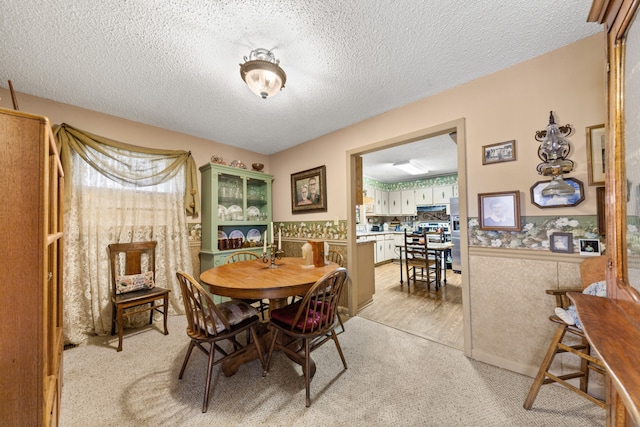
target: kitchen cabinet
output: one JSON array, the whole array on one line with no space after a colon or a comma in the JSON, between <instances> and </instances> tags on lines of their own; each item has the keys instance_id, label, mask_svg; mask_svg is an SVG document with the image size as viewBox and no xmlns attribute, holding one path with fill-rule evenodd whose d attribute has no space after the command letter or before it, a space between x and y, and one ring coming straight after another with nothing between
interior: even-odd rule
<instances>
[{"instance_id":1,"label":"kitchen cabinet","mask_svg":"<svg viewBox=\"0 0 640 427\"><path fill-rule=\"evenodd\" d=\"M395 257L395 247L394 234L392 233L387 233L384 237L384 260L386 261L393 260Z\"/></svg>"},{"instance_id":2,"label":"kitchen cabinet","mask_svg":"<svg viewBox=\"0 0 640 427\"><path fill-rule=\"evenodd\" d=\"M400 215L402 212L402 192L398 190L399 191L390 191L388 200L389 204L389 215Z\"/></svg>"},{"instance_id":3,"label":"kitchen cabinet","mask_svg":"<svg viewBox=\"0 0 640 427\"><path fill-rule=\"evenodd\" d=\"M433 187L427 187L425 188L415 189L415 206L433 205Z\"/></svg>"},{"instance_id":4,"label":"kitchen cabinet","mask_svg":"<svg viewBox=\"0 0 640 427\"><path fill-rule=\"evenodd\" d=\"M262 173L218 164L208 163L200 168L202 175L202 240L200 256L201 260L201 272L223 264L228 256L239 250L249 250L261 255L263 250L264 234L272 220L272 205L271 200L272 176ZM227 241L242 236L242 247L230 247Z\"/></svg>"},{"instance_id":5,"label":"kitchen cabinet","mask_svg":"<svg viewBox=\"0 0 640 427\"><path fill-rule=\"evenodd\" d=\"M453 185L447 185L443 186L436 186L432 187L433 193L433 204L446 204L450 203L450 198L454 196Z\"/></svg>"},{"instance_id":6,"label":"kitchen cabinet","mask_svg":"<svg viewBox=\"0 0 640 427\"><path fill-rule=\"evenodd\" d=\"M2 288L0 295L0 356L2 363L0 412L4 426L57 426L60 407L63 367L63 276L64 174L48 118L17 111L0 109L0 140L3 146L0 162L3 185L0 189L0 195L5 207L0 215L0 225L3 231L0 277Z\"/></svg>"},{"instance_id":7,"label":"kitchen cabinet","mask_svg":"<svg viewBox=\"0 0 640 427\"><path fill-rule=\"evenodd\" d=\"M403 215L416 215L416 209L415 194L414 190L403 190L401 193L402 206L401 213Z\"/></svg>"},{"instance_id":8,"label":"kitchen cabinet","mask_svg":"<svg viewBox=\"0 0 640 427\"><path fill-rule=\"evenodd\" d=\"M376 242L375 261L376 265L377 263L381 263L385 261L385 253L384 234L379 234L375 236Z\"/></svg>"},{"instance_id":9,"label":"kitchen cabinet","mask_svg":"<svg viewBox=\"0 0 640 427\"><path fill-rule=\"evenodd\" d=\"M388 196L388 191L377 189L375 191L375 215L389 215Z\"/></svg>"}]
</instances>

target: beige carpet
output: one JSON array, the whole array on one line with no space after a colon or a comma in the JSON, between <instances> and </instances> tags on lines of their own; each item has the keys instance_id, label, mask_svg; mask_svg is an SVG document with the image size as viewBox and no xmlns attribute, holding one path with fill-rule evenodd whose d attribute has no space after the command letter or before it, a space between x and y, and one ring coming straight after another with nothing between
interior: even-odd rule
<instances>
[{"instance_id":1,"label":"beige carpet","mask_svg":"<svg viewBox=\"0 0 640 427\"><path fill-rule=\"evenodd\" d=\"M532 410L528 412L521 407L533 379L468 359L461 352L359 317L351 318L346 325L346 332L338 336L350 369L344 371L334 345L330 342L312 354L317 363L317 372L311 383L312 406L305 409L304 379L301 370L280 353L275 355L270 374L263 379L258 361L240 367L237 375L227 378L215 367L209 411L201 414L206 359L205 355L195 349L182 381L177 378L188 343L185 333L186 322L184 316L172 316L169 323L170 335L165 336L156 330L145 329L131 332L125 338L123 352L116 352L117 340L110 337L94 337L87 344L64 351L64 379L60 426L315 426L319 425L362 426L599 426L605 425L605 411L559 386L543 386Z\"/></svg>"}]
</instances>

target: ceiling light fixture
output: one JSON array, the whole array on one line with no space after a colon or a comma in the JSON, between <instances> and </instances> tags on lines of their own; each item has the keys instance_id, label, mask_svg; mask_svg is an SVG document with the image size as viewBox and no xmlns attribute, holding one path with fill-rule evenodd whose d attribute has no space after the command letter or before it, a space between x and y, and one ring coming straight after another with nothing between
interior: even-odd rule
<instances>
[{"instance_id":1,"label":"ceiling light fixture","mask_svg":"<svg viewBox=\"0 0 640 427\"><path fill-rule=\"evenodd\" d=\"M552 181L542 191L542 196L563 195L572 195L575 191L574 187L563 180L563 175L573 170L574 162L567 159L571 149L570 142L565 138L572 133L572 129L571 125L557 126L554 119L553 112L551 111L548 125L546 130L536 132L535 139L541 143L538 152L538 157L544 161L537 166L538 173L545 176L552 176Z\"/></svg>"},{"instance_id":2,"label":"ceiling light fixture","mask_svg":"<svg viewBox=\"0 0 640 427\"><path fill-rule=\"evenodd\" d=\"M240 65L240 70L241 76L251 91L264 99L271 97L278 93L285 86L286 80L286 74L279 66L279 60L276 59L272 52L266 49L259 48L250 52L250 55L244 57L245 62Z\"/></svg>"},{"instance_id":3,"label":"ceiling light fixture","mask_svg":"<svg viewBox=\"0 0 640 427\"><path fill-rule=\"evenodd\" d=\"M393 163L393 166L409 174L414 175L419 175L428 173L429 171L423 169L419 166L414 163L410 160L406 161Z\"/></svg>"}]
</instances>

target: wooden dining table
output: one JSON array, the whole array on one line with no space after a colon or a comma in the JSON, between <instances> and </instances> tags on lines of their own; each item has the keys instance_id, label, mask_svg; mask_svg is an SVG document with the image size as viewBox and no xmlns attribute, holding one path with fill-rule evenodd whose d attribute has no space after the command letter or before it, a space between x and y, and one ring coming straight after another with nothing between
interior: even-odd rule
<instances>
[{"instance_id":1,"label":"wooden dining table","mask_svg":"<svg viewBox=\"0 0 640 427\"><path fill-rule=\"evenodd\" d=\"M201 283L207 287L212 294L238 299L269 299L269 310L286 307L288 297L300 295L304 295L317 280L340 267L337 263L330 262L322 267L305 266L303 258L291 257L285 257L275 261L276 268L270 268L270 264L259 259L226 264L206 270L200 276ZM258 358L257 352L252 348L236 357L227 359L222 365L222 369L225 376L232 376L242 364ZM261 336L261 344L266 352L269 342L269 334L265 327Z\"/></svg>"}]
</instances>

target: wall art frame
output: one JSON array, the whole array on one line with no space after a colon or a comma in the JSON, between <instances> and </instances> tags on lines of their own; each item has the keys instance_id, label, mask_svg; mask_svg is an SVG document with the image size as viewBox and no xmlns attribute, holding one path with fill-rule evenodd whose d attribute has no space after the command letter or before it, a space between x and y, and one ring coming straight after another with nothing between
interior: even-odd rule
<instances>
[{"instance_id":1,"label":"wall art frame","mask_svg":"<svg viewBox=\"0 0 640 427\"><path fill-rule=\"evenodd\" d=\"M542 195L542 191L552 180L544 181L537 181L530 189L531 203L540 208L545 209L549 208L570 207L579 205L585 198L583 182L575 178L565 178L564 181L574 187L575 191L572 195L562 196L546 196Z\"/></svg>"},{"instance_id":2,"label":"wall art frame","mask_svg":"<svg viewBox=\"0 0 640 427\"><path fill-rule=\"evenodd\" d=\"M605 127L604 123L599 125L591 126L586 128L587 153L588 169L588 186L601 186L605 184L605 165L606 161L605 156L605 146L606 142L605 137Z\"/></svg>"},{"instance_id":3,"label":"wall art frame","mask_svg":"<svg viewBox=\"0 0 640 427\"><path fill-rule=\"evenodd\" d=\"M503 191L505 192L481 193L478 194L478 205L479 213L478 217L479 227L482 230L509 231L521 231L520 204L520 191Z\"/></svg>"},{"instance_id":4,"label":"wall art frame","mask_svg":"<svg viewBox=\"0 0 640 427\"><path fill-rule=\"evenodd\" d=\"M555 232L550 235L549 240L550 248L551 252L562 253L573 253L573 233L561 232Z\"/></svg>"},{"instance_id":5,"label":"wall art frame","mask_svg":"<svg viewBox=\"0 0 640 427\"><path fill-rule=\"evenodd\" d=\"M327 212L327 206L326 165L291 174L291 201L293 214L316 212Z\"/></svg>"},{"instance_id":6,"label":"wall art frame","mask_svg":"<svg viewBox=\"0 0 640 427\"><path fill-rule=\"evenodd\" d=\"M587 256L599 256L601 253L601 244L599 239L579 239L579 251L580 255Z\"/></svg>"},{"instance_id":7,"label":"wall art frame","mask_svg":"<svg viewBox=\"0 0 640 427\"><path fill-rule=\"evenodd\" d=\"M482 161L483 165L514 161L516 160L516 141L514 140L488 145L482 147Z\"/></svg>"}]
</instances>

